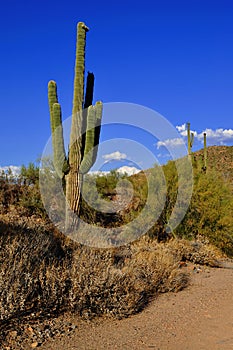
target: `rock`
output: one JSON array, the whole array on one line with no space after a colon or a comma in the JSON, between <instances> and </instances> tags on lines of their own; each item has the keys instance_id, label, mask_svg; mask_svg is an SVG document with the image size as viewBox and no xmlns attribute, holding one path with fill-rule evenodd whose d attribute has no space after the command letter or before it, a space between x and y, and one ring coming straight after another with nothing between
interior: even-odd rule
<instances>
[{"instance_id":1,"label":"rock","mask_svg":"<svg viewBox=\"0 0 233 350\"><path fill-rule=\"evenodd\" d=\"M10 331L9 333L10 337L14 339L15 338L16 338L18 334L17 331Z\"/></svg>"},{"instance_id":2,"label":"rock","mask_svg":"<svg viewBox=\"0 0 233 350\"><path fill-rule=\"evenodd\" d=\"M35 342L31 344L31 348L35 348L39 346L39 343L37 342Z\"/></svg>"},{"instance_id":3,"label":"rock","mask_svg":"<svg viewBox=\"0 0 233 350\"><path fill-rule=\"evenodd\" d=\"M33 336L35 334L33 328L30 326L26 328L25 333L29 336Z\"/></svg>"}]
</instances>

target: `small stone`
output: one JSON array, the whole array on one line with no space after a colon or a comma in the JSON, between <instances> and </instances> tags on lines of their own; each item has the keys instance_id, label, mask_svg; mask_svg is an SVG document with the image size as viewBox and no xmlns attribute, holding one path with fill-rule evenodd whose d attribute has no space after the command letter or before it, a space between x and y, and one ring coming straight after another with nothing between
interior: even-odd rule
<instances>
[{"instance_id":1,"label":"small stone","mask_svg":"<svg viewBox=\"0 0 233 350\"><path fill-rule=\"evenodd\" d=\"M29 326L29 327L26 328L25 333L29 336L31 337L32 336L35 334L33 328Z\"/></svg>"},{"instance_id":2,"label":"small stone","mask_svg":"<svg viewBox=\"0 0 233 350\"><path fill-rule=\"evenodd\" d=\"M187 263L183 261L180 261L179 264L179 268L186 267L187 267Z\"/></svg>"},{"instance_id":3,"label":"small stone","mask_svg":"<svg viewBox=\"0 0 233 350\"><path fill-rule=\"evenodd\" d=\"M39 343L37 342L35 342L31 344L31 348L35 348L39 346Z\"/></svg>"},{"instance_id":4,"label":"small stone","mask_svg":"<svg viewBox=\"0 0 233 350\"><path fill-rule=\"evenodd\" d=\"M16 332L18 331L10 331L9 334L12 338L16 338L18 333Z\"/></svg>"},{"instance_id":5,"label":"small stone","mask_svg":"<svg viewBox=\"0 0 233 350\"><path fill-rule=\"evenodd\" d=\"M44 332L44 333L46 337L50 337L51 333L52 332L48 329L47 328Z\"/></svg>"}]
</instances>

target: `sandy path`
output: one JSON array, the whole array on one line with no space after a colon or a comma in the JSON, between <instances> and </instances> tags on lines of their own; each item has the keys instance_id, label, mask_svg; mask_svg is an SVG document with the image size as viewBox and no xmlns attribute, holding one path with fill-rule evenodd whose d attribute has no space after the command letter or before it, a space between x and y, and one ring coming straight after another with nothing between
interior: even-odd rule
<instances>
[{"instance_id":1,"label":"sandy path","mask_svg":"<svg viewBox=\"0 0 233 350\"><path fill-rule=\"evenodd\" d=\"M190 286L186 289L178 293L169 293L160 296L149 305L142 313L123 320L104 320L93 323L77 323L77 330L71 336L67 336L45 343L40 349L46 350L50 349L63 350L67 349L88 350L110 350L114 349L131 350L141 350L145 349L168 350L233 350L233 269L211 269L205 268L201 273L192 273L192 281Z\"/></svg>"}]
</instances>

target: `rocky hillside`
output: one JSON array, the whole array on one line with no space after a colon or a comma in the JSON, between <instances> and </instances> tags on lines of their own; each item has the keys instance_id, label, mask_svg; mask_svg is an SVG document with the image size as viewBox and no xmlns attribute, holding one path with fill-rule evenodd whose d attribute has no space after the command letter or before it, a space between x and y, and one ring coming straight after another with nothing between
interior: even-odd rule
<instances>
[{"instance_id":1,"label":"rocky hillside","mask_svg":"<svg viewBox=\"0 0 233 350\"><path fill-rule=\"evenodd\" d=\"M211 146L206 149L208 150L207 151L208 167L215 170L223 175L224 180L229 181L232 185L233 183L233 146ZM203 157L203 148L202 150L195 152L196 157L199 158Z\"/></svg>"}]
</instances>

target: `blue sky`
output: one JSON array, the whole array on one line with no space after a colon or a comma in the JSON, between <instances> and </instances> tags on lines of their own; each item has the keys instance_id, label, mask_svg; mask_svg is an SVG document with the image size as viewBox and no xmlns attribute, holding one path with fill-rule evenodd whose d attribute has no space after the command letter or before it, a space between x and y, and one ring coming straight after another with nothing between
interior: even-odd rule
<instances>
[{"instance_id":1,"label":"blue sky","mask_svg":"<svg viewBox=\"0 0 233 350\"><path fill-rule=\"evenodd\" d=\"M189 121L196 136L195 148L201 148L201 133L208 128L207 138L210 144L233 144L232 118L233 108L233 1L193 1L172 1L166 0L152 1L120 1L115 2L103 1L48 1L44 0L24 1L9 0L1 3L0 35L1 39L0 89L1 93L0 114L1 121L0 154L0 166L29 164L41 156L45 144L50 136L50 128L47 97L47 84L50 79L56 80L64 120L71 115L76 28L76 23L83 20L91 30L87 33L86 69L95 73L95 100L101 100L105 103L112 102L123 102L139 104L157 111L184 135L183 124ZM165 144L158 145L145 135L136 132L139 142L145 143L146 147L156 150L162 158L165 154ZM115 128L102 128L101 141L115 137L130 137L130 131L124 132ZM120 152L127 155L127 149L118 149L117 144L109 148L108 153ZM116 161L123 165L128 163L116 153ZM133 139L136 131L132 129Z\"/></svg>"}]
</instances>

